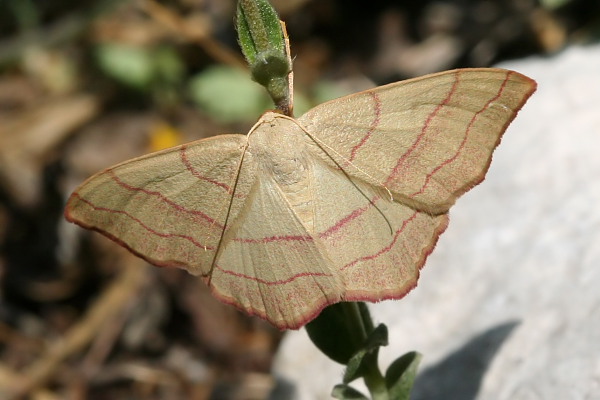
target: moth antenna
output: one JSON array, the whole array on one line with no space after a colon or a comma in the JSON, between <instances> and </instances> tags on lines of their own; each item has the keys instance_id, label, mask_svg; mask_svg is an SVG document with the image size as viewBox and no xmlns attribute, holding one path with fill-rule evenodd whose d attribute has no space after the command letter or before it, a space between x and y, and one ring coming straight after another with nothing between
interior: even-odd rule
<instances>
[{"instance_id":1,"label":"moth antenna","mask_svg":"<svg viewBox=\"0 0 600 400\"><path fill-rule=\"evenodd\" d=\"M390 201L394 201L393 195L389 189L384 185L382 185L383 187L387 192L389 196L390 200Z\"/></svg>"},{"instance_id":2,"label":"moth antenna","mask_svg":"<svg viewBox=\"0 0 600 400\"><path fill-rule=\"evenodd\" d=\"M227 206L226 214L221 232L210 268L207 274L208 276L207 284L210 288L213 272L216 264L216 260L219 254L222 244L224 237L225 232L228 225L229 219L231 212L233 202L235 198L235 195L238 184L240 178L240 174L245 156L249 144L246 140L238 165L234 181L231 190L230 196L230 200ZM248 135L253 132L259 123L257 122L251 129Z\"/></svg>"}]
</instances>

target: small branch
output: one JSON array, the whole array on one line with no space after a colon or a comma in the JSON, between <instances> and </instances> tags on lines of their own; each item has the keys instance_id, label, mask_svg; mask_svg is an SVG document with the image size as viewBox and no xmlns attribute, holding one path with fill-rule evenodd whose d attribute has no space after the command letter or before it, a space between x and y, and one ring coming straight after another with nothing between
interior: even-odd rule
<instances>
[{"instance_id":1,"label":"small branch","mask_svg":"<svg viewBox=\"0 0 600 400\"><path fill-rule=\"evenodd\" d=\"M60 363L89 344L104 324L116 315L123 311L123 305L128 303L137 293L144 280L145 272L145 262L127 254L122 271L110 286L104 291L99 299L90 308L88 312L76 325L71 328L64 338L59 339L50 344L48 350L35 362L18 375L14 374L19 377L10 388L5 388L4 398L12 400L21 398L37 388L43 385L52 377Z\"/></svg>"}]
</instances>

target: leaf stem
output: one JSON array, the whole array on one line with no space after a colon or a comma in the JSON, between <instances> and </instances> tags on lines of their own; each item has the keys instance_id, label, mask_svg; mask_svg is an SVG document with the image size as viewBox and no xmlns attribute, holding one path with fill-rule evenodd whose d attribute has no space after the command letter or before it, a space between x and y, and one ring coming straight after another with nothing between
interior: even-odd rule
<instances>
[{"instance_id":1,"label":"leaf stem","mask_svg":"<svg viewBox=\"0 0 600 400\"><path fill-rule=\"evenodd\" d=\"M356 339L359 344L365 341L374 329L374 325L366 304L361 302L349 302L343 303L344 311L347 317L348 328L348 332L358 333ZM385 380L378 366L378 350L365 357L364 364L364 374L363 378L368 389L371 394L373 400L388 400L389 398Z\"/></svg>"},{"instance_id":2,"label":"leaf stem","mask_svg":"<svg viewBox=\"0 0 600 400\"><path fill-rule=\"evenodd\" d=\"M377 360L378 352L374 352L366 357L364 361L364 372L363 379L371 395L373 400L389 400L389 396L385 380L378 366Z\"/></svg>"},{"instance_id":3,"label":"leaf stem","mask_svg":"<svg viewBox=\"0 0 600 400\"><path fill-rule=\"evenodd\" d=\"M359 303L355 302L345 302L340 304L346 317L346 320L348 324L348 332L354 336L354 340L357 344L361 344L367 339L369 331L368 326L370 321L365 321L361 312L360 308Z\"/></svg>"}]
</instances>

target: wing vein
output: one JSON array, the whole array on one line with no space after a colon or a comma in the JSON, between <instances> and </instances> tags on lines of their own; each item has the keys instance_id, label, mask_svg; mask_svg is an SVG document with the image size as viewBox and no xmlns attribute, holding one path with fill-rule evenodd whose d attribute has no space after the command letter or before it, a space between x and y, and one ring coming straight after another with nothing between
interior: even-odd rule
<instances>
[{"instance_id":1,"label":"wing vein","mask_svg":"<svg viewBox=\"0 0 600 400\"><path fill-rule=\"evenodd\" d=\"M355 158L358 151L367 141L372 135L378 126L380 122L381 116L381 101L379 97L376 92L371 91L366 92L370 95L373 101L373 109L375 116L368 131L361 139L359 143L352 148L350 156L348 160L351 162Z\"/></svg>"},{"instance_id":2,"label":"wing vein","mask_svg":"<svg viewBox=\"0 0 600 400\"><path fill-rule=\"evenodd\" d=\"M443 101L437 105L433 111L429 114L424 123L419 134L413 143L404 154L400 157L392 171L385 182L386 185L394 179L396 179L401 167L409 156L417 147L421 140L425 137L431 122L437 115L443 107L447 105L454 94L455 93L459 83L459 78L458 73L455 72L453 85Z\"/></svg>"},{"instance_id":3,"label":"wing vein","mask_svg":"<svg viewBox=\"0 0 600 400\"><path fill-rule=\"evenodd\" d=\"M245 279L256 282L262 284L270 286L282 285L290 283L300 278L307 277L330 277L334 275L322 272L302 272L283 279L272 281L264 279L254 276L230 270L224 268L216 264L215 267L216 268L223 273L240 278Z\"/></svg>"},{"instance_id":4,"label":"wing vein","mask_svg":"<svg viewBox=\"0 0 600 400\"><path fill-rule=\"evenodd\" d=\"M192 165L187 157L186 151L187 149L187 145L183 144L180 149L181 160L185 167L192 175L198 179L212 184L222 188L230 194L232 193L231 187L226 184L204 176L198 171Z\"/></svg>"},{"instance_id":5,"label":"wing vein","mask_svg":"<svg viewBox=\"0 0 600 400\"><path fill-rule=\"evenodd\" d=\"M468 124L463 138L454 155L448 158L434 168L431 172L427 174L422 187L417 191L411 194L409 197L413 197L423 193L434 175L444 167L450 164L456 160L464 148L466 143L469 138L471 129L478 118L484 111L488 109L491 104L500 98L506 87L510 74L507 74L496 95L487 102L486 102L484 106L473 115Z\"/></svg>"},{"instance_id":6,"label":"wing vein","mask_svg":"<svg viewBox=\"0 0 600 400\"><path fill-rule=\"evenodd\" d=\"M203 249L204 250L215 250L211 247L200 243L195 239L191 236L187 235L172 233L166 233L160 232L148 226L144 222L125 211L112 209L111 208L101 207L94 204L90 201L84 198L77 193L73 193L73 197L74 196L78 198L92 208L97 211L101 211L106 212L113 214L119 214L123 215L136 222L146 230L151 233L155 235L160 237L167 238L177 237L188 240L195 246ZM103 232L104 230L97 228Z\"/></svg>"},{"instance_id":7,"label":"wing vein","mask_svg":"<svg viewBox=\"0 0 600 400\"><path fill-rule=\"evenodd\" d=\"M106 171L117 184L125 189L132 191L140 192L148 195L157 197L177 210L183 212L199 216L218 228L221 229L222 227L215 219L209 216L201 211L189 209L177 203L163 195L159 192L150 190L144 188L133 186L125 182L120 178L116 174L114 170L111 169Z\"/></svg>"},{"instance_id":8,"label":"wing vein","mask_svg":"<svg viewBox=\"0 0 600 400\"><path fill-rule=\"evenodd\" d=\"M348 263L339 270L342 271L355 265L360 262L365 261L372 260L390 251L394 246L398 239L400 235L412 220L416 218L419 212L415 211L410 217L403 221L402 225L398 229L395 233L389 245L383 248L377 252L373 254L365 256L360 257Z\"/></svg>"}]
</instances>

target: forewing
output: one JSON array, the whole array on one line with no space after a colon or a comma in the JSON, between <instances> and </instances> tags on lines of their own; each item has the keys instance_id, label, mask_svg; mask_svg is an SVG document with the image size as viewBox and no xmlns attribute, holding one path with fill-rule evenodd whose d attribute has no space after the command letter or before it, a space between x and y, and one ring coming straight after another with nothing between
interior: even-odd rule
<instances>
[{"instance_id":1,"label":"forewing","mask_svg":"<svg viewBox=\"0 0 600 400\"><path fill-rule=\"evenodd\" d=\"M504 131L537 86L534 81L516 72L499 69L462 69L434 74L383 86L331 101L313 108L299 119L300 123L336 161L350 175L389 189L397 200L420 210L436 214L445 213L458 197L482 180L488 168L493 150L497 146Z\"/></svg>"},{"instance_id":2,"label":"forewing","mask_svg":"<svg viewBox=\"0 0 600 400\"><path fill-rule=\"evenodd\" d=\"M67 219L89 229L95 230L109 237L155 265L181 267L192 273L205 275L209 273L225 223L225 219L233 193L233 187L241 158L247 139L244 135L222 135L216 137L197 141L127 161L92 176L73 193L68 201L65 213ZM249 170L245 174L246 180L236 185L234 208L230 215L230 221L234 220L246 197L255 173Z\"/></svg>"},{"instance_id":3,"label":"forewing","mask_svg":"<svg viewBox=\"0 0 600 400\"><path fill-rule=\"evenodd\" d=\"M217 297L250 313L266 319L281 329L297 329L316 316L324 306L339 301L343 292L343 285L337 273L330 268L333 264L322 245L303 225L292 209L269 172L259 170L260 179L256 180L249 198L235 223L226 234L210 280L210 285Z\"/></svg>"}]
</instances>

